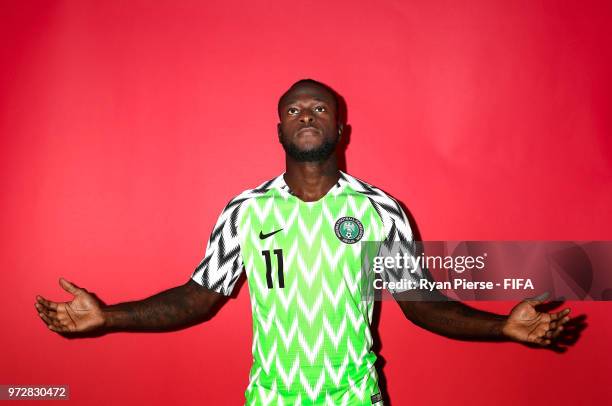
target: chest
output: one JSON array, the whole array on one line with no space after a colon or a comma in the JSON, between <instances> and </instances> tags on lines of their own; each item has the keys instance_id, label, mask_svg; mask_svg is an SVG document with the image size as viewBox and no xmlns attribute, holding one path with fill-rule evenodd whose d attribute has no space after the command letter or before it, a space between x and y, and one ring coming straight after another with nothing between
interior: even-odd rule
<instances>
[{"instance_id":1,"label":"chest","mask_svg":"<svg viewBox=\"0 0 612 406\"><path fill-rule=\"evenodd\" d=\"M363 241L381 240L384 226L367 196L342 195L312 203L304 203L295 198L285 198L278 196L269 196L253 200L245 209L239 221L239 229L242 259L249 282L251 295L266 301L269 295L285 297L298 290L302 297L317 299L322 293L333 302L338 301L337 297L348 294L357 299L360 293L362 253L361 249Z\"/></svg>"}]
</instances>

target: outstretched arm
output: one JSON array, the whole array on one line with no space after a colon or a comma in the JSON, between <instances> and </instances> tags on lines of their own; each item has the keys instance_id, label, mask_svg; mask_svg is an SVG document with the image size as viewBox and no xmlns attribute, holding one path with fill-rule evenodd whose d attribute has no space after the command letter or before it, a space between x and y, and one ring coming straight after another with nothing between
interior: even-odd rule
<instances>
[{"instance_id":1,"label":"outstretched arm","mask_svg":"<svg viewBox=\"0 0 612 406\"><path fill-rule=\"evenodd\" d=\"M543 345L549 345L561 333L564 324L568 321L570 309L565 309L556 313L538 312L535 307L544 302L545 297L524 300L514 307L508 316L496 314L476 309L457 301L450 300L437 292L427 300L415 293L408 291L394 295L405 316L414 323L428 330L447 337L470 340L506 340Z\"/></svg>"},{"instance_id":2,"label":"outstretched arm","mask_svg":"<svg viewBox=\"0 0 612 406\"><path fill-rule=\"evenodd\" d=\"M70 301L61 303L51 301L39 296L35 305L40 316L52 331L64 334L69 333L122 331L167 331L195 324L207 319L215 307L225 296L205 288L190 280L185 284L164 291L142 300L106 306L91 293L60 277L60 286L75 297Z\"/></svg>"}]
</instances>

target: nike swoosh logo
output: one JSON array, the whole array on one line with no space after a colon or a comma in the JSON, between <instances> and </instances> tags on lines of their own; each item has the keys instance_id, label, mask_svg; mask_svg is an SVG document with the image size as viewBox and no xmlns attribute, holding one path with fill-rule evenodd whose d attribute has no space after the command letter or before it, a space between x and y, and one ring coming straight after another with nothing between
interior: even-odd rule
<instances>
[{"instance_id":1,"label":"nike swoosh logo","mask_svg":"<svg viewBox=\"0 0 612 406\"><path fill-rule=\"evenodd\" d=\"M276 230L270 233L265 234L260 231L259 236L260 239L262 240L267 238L283 230L281 229L283 228Z\"/></svg>"}]
</instances>

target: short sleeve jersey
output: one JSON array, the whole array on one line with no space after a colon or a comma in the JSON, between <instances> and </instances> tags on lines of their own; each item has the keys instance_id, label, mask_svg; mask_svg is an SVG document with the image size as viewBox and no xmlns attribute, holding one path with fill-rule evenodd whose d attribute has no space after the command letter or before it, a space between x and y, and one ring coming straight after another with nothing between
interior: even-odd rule
<instances>
[{"instance_id":1,"label":"short sleeve jersey","mask_svg":"<svg viewBox=\"0 0 612 406\"><path fill-rule=\"evenodd\" d=\"M253 330L252 356L253 362L245 395L247 405L381 405L370 327L374 302L371 296L362 294L361 241L413 241L413 236L405 213L395 200L379 189L341 171L339 181L317 202L305 202L293 195L282 174L233 198L220 215L208 241L205 256L192 275L194 281L207 288L225 295L230 295L243 269L247 276L252 310Z\"/></svg>"}]
</instances>

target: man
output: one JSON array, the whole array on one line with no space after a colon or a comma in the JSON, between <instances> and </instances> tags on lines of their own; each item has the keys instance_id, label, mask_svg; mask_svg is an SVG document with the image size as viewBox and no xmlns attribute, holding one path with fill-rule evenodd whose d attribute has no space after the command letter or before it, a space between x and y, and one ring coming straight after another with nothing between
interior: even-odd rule
<instances>
[{"instance_id":1,"label":"man","mask_svg":"<svg viewBox=\"0 0 612 406\"><path fill-rule=\"evenodd\" d=\"M205 320L220 301L231 293L242 270L246 272L252 304L254 361L245 395L247 404L304 404L382 405L370 328L374 300L363 292L365 276L361 268L361 241L383 241L389 243L411 244L413 236L405 213L395 200L380 190L339 170L335 150L344 128L336 93L321 83L308 79L297 82L279 99L278 137L286 153L286 172L233 198L220 215L208 242L204 258L187 283L140 301L104 306L92 294L61 278L60 285L75 297L70 303L56 303L37 296L36 308L50 329L61 334L126 330L168 330ZM455 301L440 300L437 293L425 300L419 300L409 291L393 292L406 317L420 326L439 334L462 339L507 340L547 345L558 335L568 320L569 309L551 314L537 312L534 307L542 301L536 299L520 302L507 317L477 310ZM420 269L417 276L425 276Z\"/></svg>"}]
</instances>

